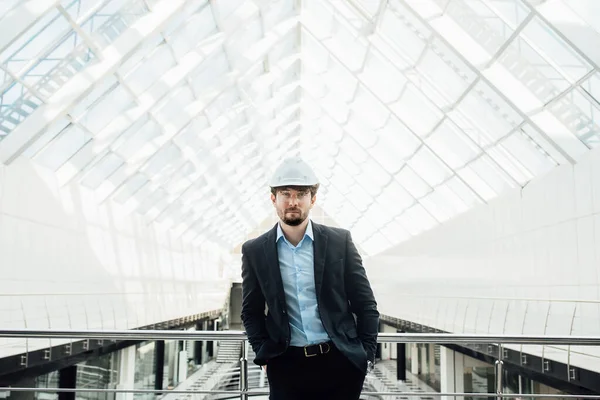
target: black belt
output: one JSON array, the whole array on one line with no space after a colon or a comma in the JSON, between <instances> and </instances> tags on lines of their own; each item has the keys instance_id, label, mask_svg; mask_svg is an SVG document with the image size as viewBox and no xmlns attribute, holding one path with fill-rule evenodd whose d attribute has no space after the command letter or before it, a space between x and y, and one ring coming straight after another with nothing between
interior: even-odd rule
<instances>
[{"instance_id":1,"label":"black belt","mask_svg":"<svg viewBox=\"0 0 600 400\"><path fill-rule=\"evenodd\" d=\"M331 353L336 348L331 341L330 341L320 343L301 347L290 346L287 352L294 356L300 356L308 358L313 357L319 356L323 356Z\"/></svg>"}]
</instances>

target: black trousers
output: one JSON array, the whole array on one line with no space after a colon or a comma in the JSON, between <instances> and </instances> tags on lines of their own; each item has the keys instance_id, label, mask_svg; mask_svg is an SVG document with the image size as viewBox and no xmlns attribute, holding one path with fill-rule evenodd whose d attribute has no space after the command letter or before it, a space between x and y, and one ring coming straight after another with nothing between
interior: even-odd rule
<instances>
[{"instance_id":1,"label":"black trousers","mask_svg":"<svg viewBox=\"0 0 600 400\"><path fill-rule=\"evenodd\" d=\"M312 357L306 357L302 349L291 347L282 355L267 362L267 375L270 387L269 400L358 400L361 392L365 377L364 373L357 368L340 352L332 345L329 353Z\"/></svg>"}]
</instances>

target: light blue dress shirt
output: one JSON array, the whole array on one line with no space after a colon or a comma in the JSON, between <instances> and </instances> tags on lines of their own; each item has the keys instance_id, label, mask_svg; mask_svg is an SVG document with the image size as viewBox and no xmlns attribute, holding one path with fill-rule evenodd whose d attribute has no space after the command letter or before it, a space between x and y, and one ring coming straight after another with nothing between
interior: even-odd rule
<instances>
[{"instance_id":1,"label":"light blue dress shirt","mask_svg":"<svg viewBox=\"0 0 600 400\"><path fill-rule=\"evenodd\" d=\"M319 343L330 340L322 324L317 304L314 275L314 256L313 243L314 239L312 226L312 222L309 220L305 234L297 246L293 246L285 237L280 225L278 224L276 238L280 270L285 294L291 334L291 346L302 346Z\"/></svg>"}]
</instances>

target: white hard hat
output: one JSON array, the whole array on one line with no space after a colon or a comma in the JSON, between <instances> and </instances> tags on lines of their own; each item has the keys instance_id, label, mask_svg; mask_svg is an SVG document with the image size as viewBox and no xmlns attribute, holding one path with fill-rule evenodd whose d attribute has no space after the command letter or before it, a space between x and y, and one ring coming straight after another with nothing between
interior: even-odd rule
<instances>
[{"instance_id":1,"label":"white hard hat","mask_svg":"<svg viewBox=\"0 0 600 400\"><path fill-rule=\"evenodd\" d=\"M312 186L318 184L318 179L310 166L299 157L292 157L284 160L275 171L269 183L269 187L296 186Z\"/></svg>"}]
</instances>

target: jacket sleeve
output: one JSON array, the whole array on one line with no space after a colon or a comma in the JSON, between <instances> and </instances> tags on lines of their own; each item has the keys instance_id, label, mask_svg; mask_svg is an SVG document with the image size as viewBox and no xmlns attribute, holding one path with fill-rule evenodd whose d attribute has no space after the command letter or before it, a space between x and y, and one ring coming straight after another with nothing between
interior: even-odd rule
<instances>
[{"instance_id":1,"label":"jacket sleeve","mask_svg":"<svg viewBox=\"0 0 600 400\"><path fill-rule=\"evenodd\" d=\"M377 309L377 304L363 266L361 257L357 249L352 240L350 232L348 232L346 244L346 260L345 285L351 310L357 316L357 329L358 335L367 353L368 360L374 361L377 345L377 339L379 328L379 313Z\"/></svg>"},{"instance_id":2,"label":"jacket sleeve","mask_svg":"<svg viewBox=\"0 0 600 400\"><path fill-rule=\"evenodd\" d=\"M268 338L265 323L265 299L259 284L254 270L250 264L247 254L246 243L242 247L242 304L241 317L250 343L255 353L258 353L261 347Z\"/></svg>"}]
</instances>

